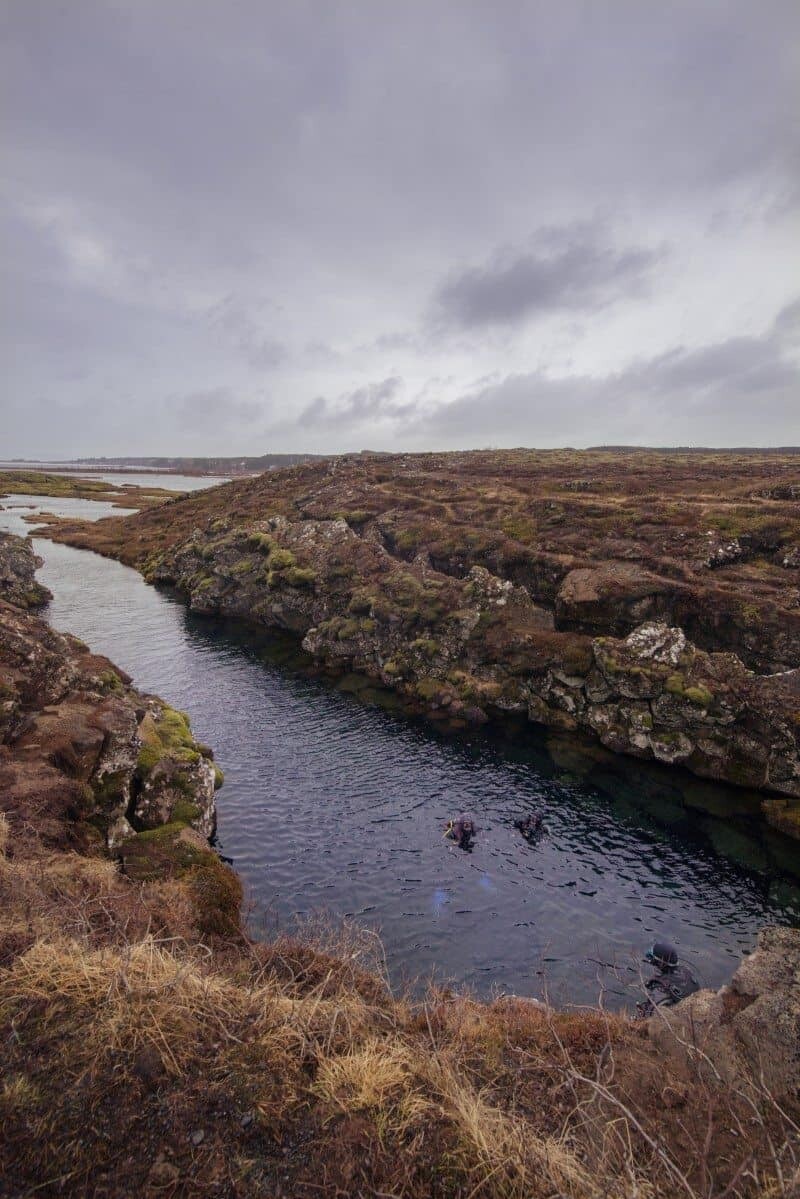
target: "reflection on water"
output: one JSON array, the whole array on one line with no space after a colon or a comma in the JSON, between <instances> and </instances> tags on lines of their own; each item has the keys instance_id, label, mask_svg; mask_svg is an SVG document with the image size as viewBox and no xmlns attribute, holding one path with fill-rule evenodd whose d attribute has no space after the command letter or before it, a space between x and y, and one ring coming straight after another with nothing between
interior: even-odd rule
<instances>
[{"instance_id":1,"label":"reflection on water","mask_svg":"<svg viewBox=\"0 0 800 1199\"><path fill-rule=\"evenodd\" d=\"M35 470L58 475L104 481L122 486L126 485L139 486L147 488L162 488L174 491L193 491L207 488L229 481L228 476L199 476L150 471L87 471L83 474L80 469L64 470L64 465L41 463L24 464L0 462L0 469L19 470Z\"/></svg>"},{"instance_id":2,"label":"reflection on water","mask_svg":"<svg viewBox=\"0 0 800 1199\"><path fill-rule=\"evenodd\" d=\"M675 939L703 982L719 986L765 922L800 922L796 846L751 821L754 797L523 729L504 735L476 731L454 739L375 704L381 694L351 678L333 684L311 676L294 642L206 621L143 582L136 573L95 555L37 540L45 565L39 576L55 595L48 615L56 627L74 632L130 672L136 683L188 711L198 736L214 746L227 781L219 796L219 843L247 883L254 931L290 927L296 916L321 911L354 917L381 931L394 978L435 975L472 986L483 995L498 987L573 1002L594 1002L603 986L609 1005L629 1000L624 989L637 981L641 952L656 937ZM474 850L466 855L443 837L444 820L464 809L474 812L480 829ZM512 822L532 808L545 812L546 832L534 846L524 842Z\"/></svg>"}]
</instances>

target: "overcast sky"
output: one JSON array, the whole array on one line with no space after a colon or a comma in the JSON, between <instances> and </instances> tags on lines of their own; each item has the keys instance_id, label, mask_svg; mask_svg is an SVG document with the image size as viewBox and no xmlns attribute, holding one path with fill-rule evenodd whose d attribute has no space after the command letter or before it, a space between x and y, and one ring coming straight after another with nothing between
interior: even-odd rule
<instances>
[{"instance_id":1,"label":"overcast sky","mask_svg":"<svg viewBox=\"0 0 800 1199\"><path fill-rule=\"evenodd\" d=\"M501 0L308 0L1 0L3 93L3 298L0 457L93 454L206 454L598 444L795 444L800 442L800 87L800 6L796 0Z\"/></svg>"}]
</instances>

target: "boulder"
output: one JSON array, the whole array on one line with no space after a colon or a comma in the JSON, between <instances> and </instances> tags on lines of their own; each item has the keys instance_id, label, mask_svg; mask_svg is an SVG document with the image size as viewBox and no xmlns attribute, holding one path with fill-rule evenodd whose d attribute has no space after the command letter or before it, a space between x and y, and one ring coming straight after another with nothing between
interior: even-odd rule
<instances>
[{"instance_id":1,"label":"boulder","mask_svg":"<svg viewBox=\"0 0 800 1199\"><path fill-rule=\"evenodd\" d=\"M0 597L10 603L25 609L31 609L40 607L47 603L51 597L50 591L35 580L35 572L42 564L42 559L35 555L30 539L0 532Z\"/></svg>"},{"instance_id":2,"label":"boulder","mask_svg":"<svg viewBox=\"0 0 800 1199\"><path fill-rule=\"evenodd\" d=\"M776 1101L800 1098L800 929L769 927L760 932L756 950L742 961L729 983L718 991L701 990L670 1009L661 1009L648 1022L648 1034L656 1046L667 1057L694 1063L710 1082L720 1080L727 1084L765 1088Z\"/></svg>"}]
</instances>

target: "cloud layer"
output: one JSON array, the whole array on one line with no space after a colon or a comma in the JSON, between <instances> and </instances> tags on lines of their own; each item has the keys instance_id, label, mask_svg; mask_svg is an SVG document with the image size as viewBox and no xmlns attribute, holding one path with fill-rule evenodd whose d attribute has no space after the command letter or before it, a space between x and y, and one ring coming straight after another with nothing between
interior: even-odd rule
<instances>
[{"instance_id":1,"label":"cloud layer","mask_svg":"<svg viewBox=\"0 0 800 1199\"><path fill-rule=\"evenodd\" d=\"M0 192L6 278L1 349L6 383L0 401L1 455L212 453L634 441L731 444L797 442L797 353L786 332L795 324L800 156L793 98L800 37L800 9L790 1L680 0L663 7L627 0L603 7L586 0L509 4L501 19L489 0L264 5L256 0L88 1L63 7L45 0L9 0L2 9L6 181Z\"/></svg>"}]
</instances>

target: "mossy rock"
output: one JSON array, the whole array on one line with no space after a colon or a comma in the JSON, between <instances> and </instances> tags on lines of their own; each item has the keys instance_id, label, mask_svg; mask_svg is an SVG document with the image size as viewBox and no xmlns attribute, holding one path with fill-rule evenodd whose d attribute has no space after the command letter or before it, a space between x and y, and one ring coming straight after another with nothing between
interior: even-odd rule
<instances>
[{"instance_id":1,"label":"mossy rock","mask_svg":"<svg viewBox=\"0 0 800 1199\"><path fill-rule=\"evenodd\" d=\"M142 743L137 760L136 772L140 779L146 779L161 759L167 757L186 764L196 764L202 756L190 729L188 715L164 704L158 722L149 712L143 719L139 727L139 733Z\"/></svg>"},{"instance_id":2,"label":"mossy rock","mask_svg":"<svg viewBox=\"0 0 800 1199\"><path fill-rule=\"evenodd\" d=\"M439 652L439 645L434 639L428 638L418 638L411 642L411 648L429 659L434 658Z\"/></svg>"},{"instance_id":3,"label":"mossy rock","mask_svg":"<svg viewBox=\"0 0 800 1199\"><path fill-rule=\"evenodd\" d=\"M128 769L120 769L120 770L108 773L99 778L92 781L91 787L96 804L103 810L116 805L125 797L129 776Z\"/></svg>"},{"instance_id":4,"label":"mossy rock","mask_svg":"<svg viewBox=\"0 0 800 1199\"><path fill-rule=\"evenodd\" d=\"M119 676L114 670L109 668L103 671L100 676L100 682L102 691L107 694L119 694L123 692L124 688L122 681Z\"/></svg>"},{"instance_id":5,"label":"mossy rock","mask_svg":"<svg viewBox=\"0 0 800 1199\"><path fill-rule=\"evenodd\" d=\"M269 554L268 561L271 571L278 573L295 566L296 562L295 555L289 550L274 546Z\"/></svg>"},{"instance_id":6,"label":"mossy rock","mask_svg":"<svg viewBox=\"0 0 800 1199\"><path fill-rule=\"evenodd\" d=\"M306 588L313 587L316 581L317 576L314 570L306 567L292 566L284 572L283 577L287 585L294 588Z\"/></svg>"},{"instance_id":7,"label":"mossy rock","mask_svg":"<svg viewBox=\"0 0 800 1199\"><path fill-rule=\"evenodd\" d=\"M676 673L668 677L665 684L666 691L681 698L685 699L699 707L708 708L713 702L714 697L712 691L700 684L691 684L681 675Z\"/></svg>"},{"instance_id":8,"label":"mossy rock","mask_svg":"<svg viewBox=\"0 0 800 1199\"><path fill-rule=\"evenodd\" d=\"M416 692L419 697L427 702L432 702L449 693L449 689L446 683L439 679L428 677L419 680L416 684Z\"/></svg>"},{"instance_id":9,"label":"mossy rock","mask_svg":"<svg viewBox=\"0 0 800 1199\"><path fill-rule=\"evenodd\" d=\"M273 549L275 545L274 539L268 534L262 532L254 531L247 536L248 544L254 548L265 554L269 554Z\"/></svg>"},{"instance_id":10,"label":"mossy rock","mask_svg":"<svg viewBox=\"0 0 800 1199\"><path fill-rule=\"evenodd\" d=\"M122 867L125 874L139 883L177 879L184 882L192 900L197 927L201 933L223 936L234 936L240 933L240 916L242 889L238 876L220 859L199 834L178 821L139 834L124 843L121 850Z\"/></svg>"},{"instance_id":11,"label":"mossy rock","mask_svg":"<svg viewBox=\"0 0 800 1199\"><path fill-rule=\"evenodd\" d=\"M231 566L228 573L232 576L238 578L253 573L257 566L257 560L248 557L242 559Z\"/></svg>"}]
</instances>

